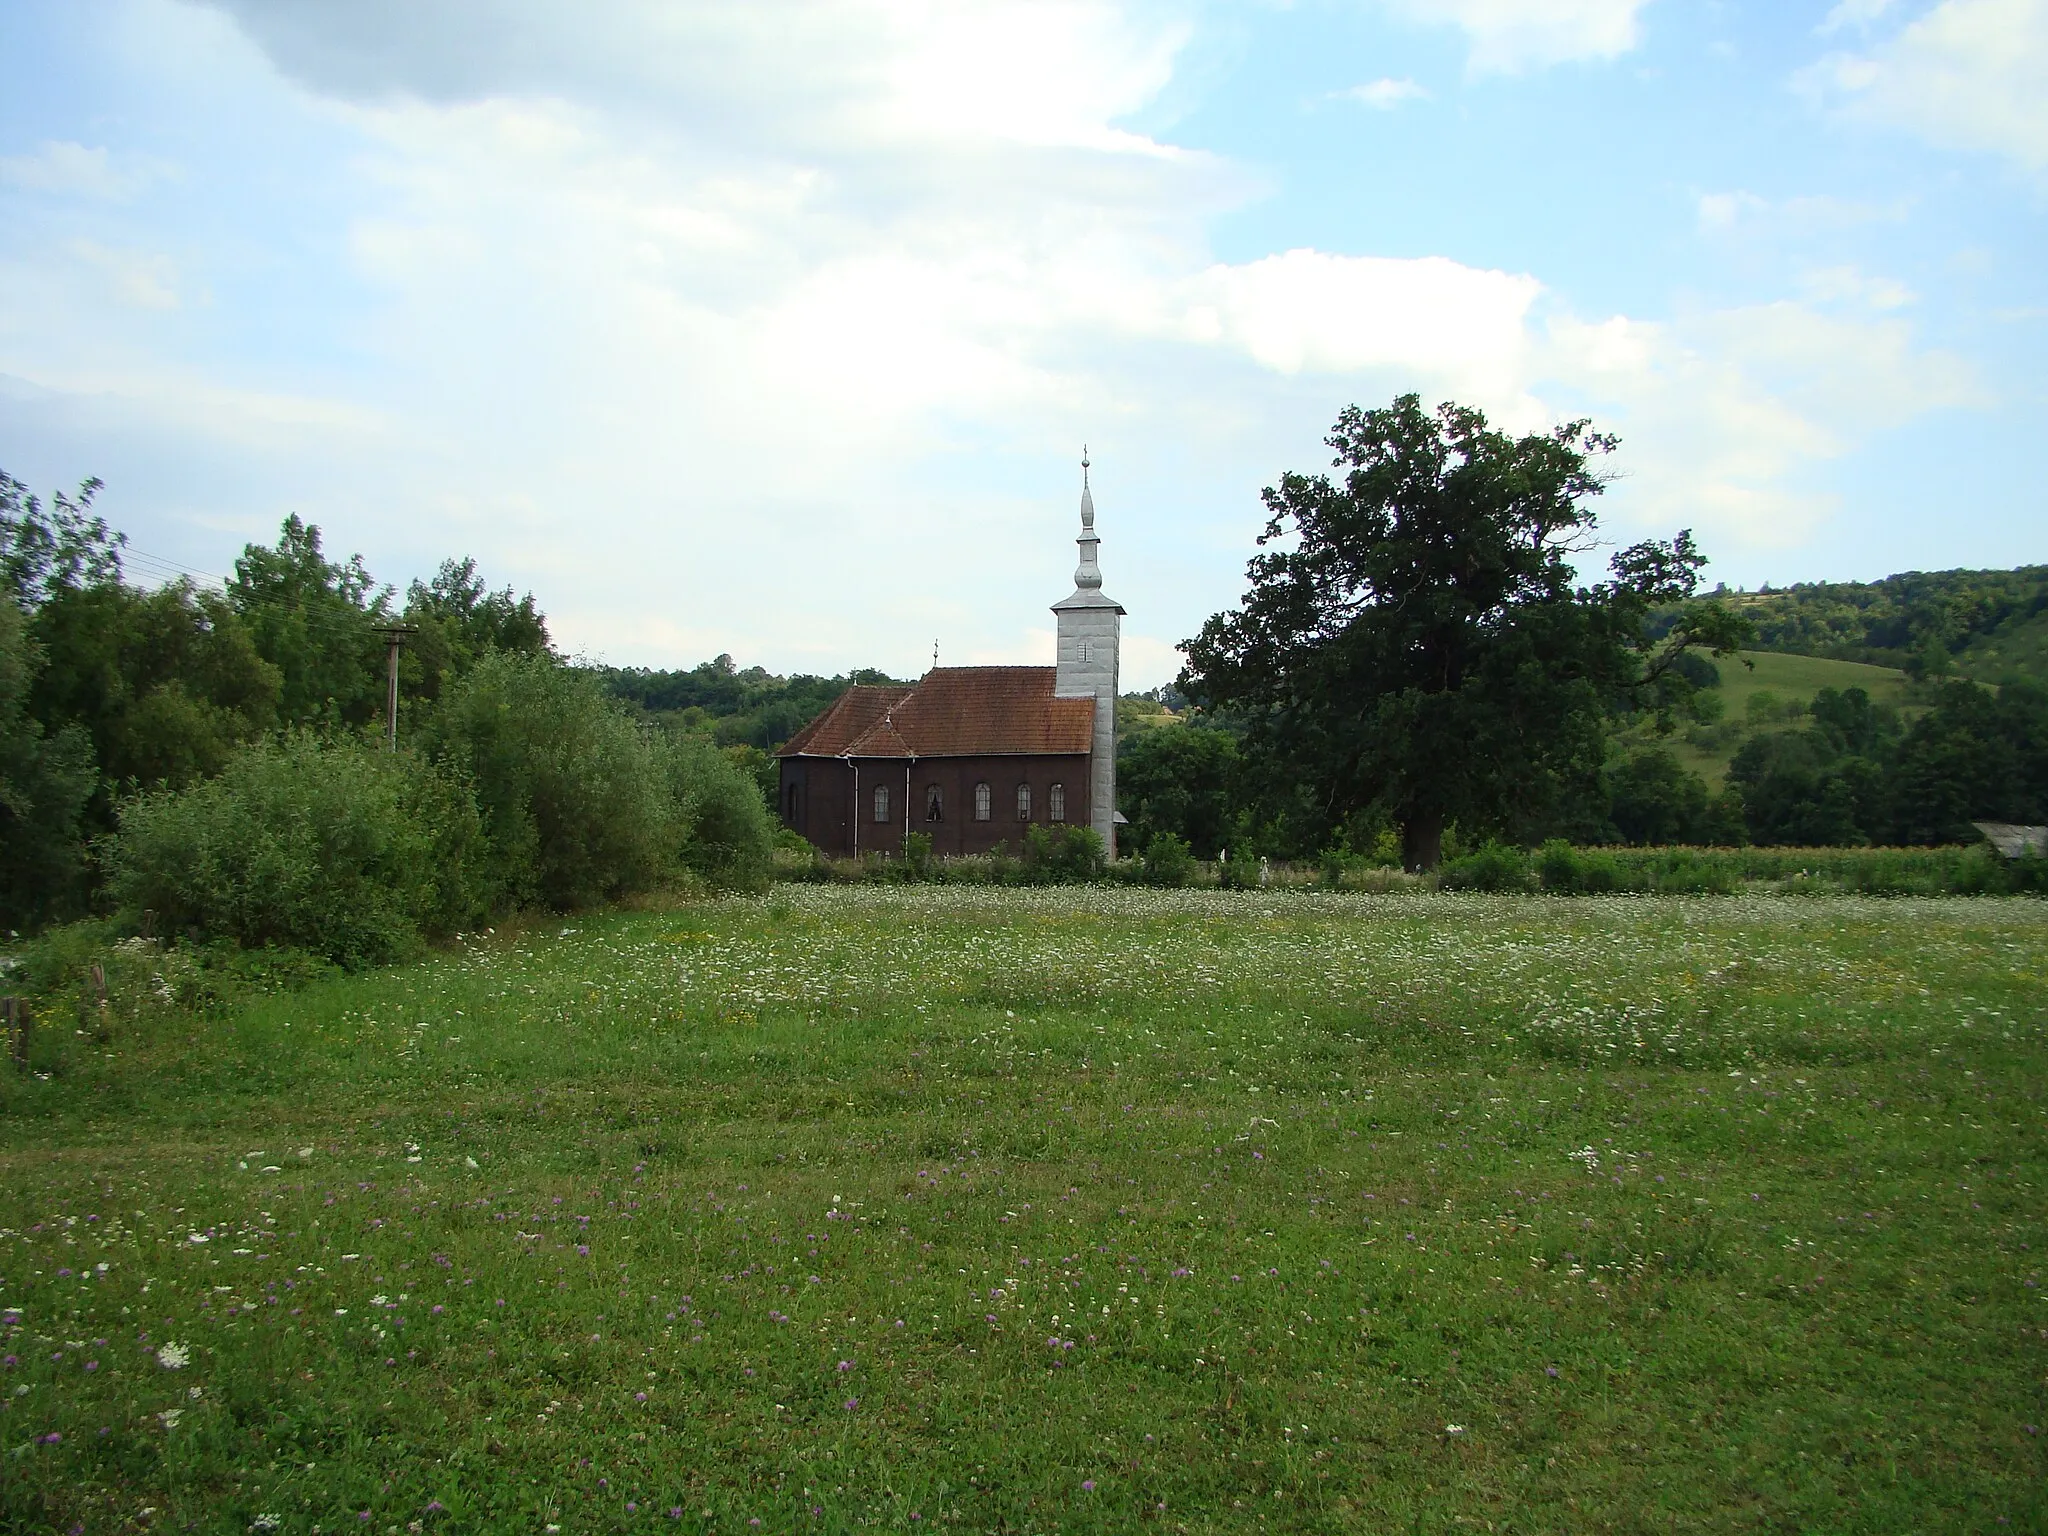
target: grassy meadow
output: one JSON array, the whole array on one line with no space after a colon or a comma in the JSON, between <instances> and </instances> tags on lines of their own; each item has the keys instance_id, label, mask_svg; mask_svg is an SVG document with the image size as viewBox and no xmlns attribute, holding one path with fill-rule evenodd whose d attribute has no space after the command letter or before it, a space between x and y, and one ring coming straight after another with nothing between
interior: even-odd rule
<instances>
[{"instance_id":1,"label":"grassy meadow","mask_svg":"<svg viewBox=\"0 0 2048 1536\"><path fill-rule=\"evenodd\" d=\"M31 1073L0 1084L0 1527L10 1531L1403 1531L2040 1530L2048 1527L2048 1263L2048 903L1748 896L1587 899L1400 894L817 886L479 935L436 957L194 1015L117 986L110 1022L64 1020Z\"/></svg>"},{"instance_id":2,"label":"grassy meadow","mask_svg":"<svg viewBox=\"0 0 2048 1536\"><path fill-rule=\"evenodd\" d=\"M1913 712L1911 686L1905 673L1895 669L1843 660L1775 652L1747 651L1715 660L1721 681L1713 691L1723 700L1725 720L1736 724L1746 720L1751 695L1768 692L1781 705L1808 705L1822 688L1862 688L1876 704L1902 709L1909 717ZM1717 790L1725 783L1729 763L1743 742L1737 732L1717 746L1705 747L1686 741L1683 732L1675 736L1655 739ZM1760 725L1767 730L1795 728L1807 722L1772 719Z\"/></svg>"}]
</instances>

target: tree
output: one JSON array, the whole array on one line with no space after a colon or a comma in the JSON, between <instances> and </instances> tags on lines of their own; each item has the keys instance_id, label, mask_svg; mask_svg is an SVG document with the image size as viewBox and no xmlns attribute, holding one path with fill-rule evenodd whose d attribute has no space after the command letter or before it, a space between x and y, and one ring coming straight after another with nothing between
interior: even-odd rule
<instances>
[{"instance_id":1,"label":"tree","mask_svg":"<svg viewBox=\"0 0 2048 1536\"><path fill-rule=\"evenodd\" d=\"M1263 496L1270 515L1260 545L1280 545L1249 562L1249 591L1238 610L1213 616L1187 647L1181 686L1200 706L1230 708L1247 722L1246 751L1261 776L1303 785L1331 828L1357 812L1378 809L1400 821L1407 867L1434 868L1449 822L1471 834L1519 835L1596 779L1605 756L1608 717L1617 704L1653 709L1664 728L1692 689L1675 660L1695 645L1730 654L1745 633L1740 619L1695 596L1703 560L1687 532L1616 553L1608 582L1579 586L1571 558L1590 549L1596 520L1587 504L1603 487L1594 462L1616 446L1582 420L1516 439L1489 428L1479 410L1446 403L1431 415L1411 393L1380 410L1345 409L1328 439L1343 480L1289 473ZM1659 639L1648 633L1653 608L1679 609Z\"/></svg>"},{"instance_id":2,"label":"tree","mask_svg":"<svg viewBox=\"0 0 2048 1536\"><path fill-rule=\"evenodd\" d=\"M119 548L126 543L126 536L112 531L103 518L91 512L92 502L104 484L96 478L83 481L75 498L56 492L48 509L24 484L0 470L0 586L25 610L39 606L52 592L120 579Z\"/></svg>"},{"instance_id":3,"label":"tree","mask_svg":"<svg viewBox=\"0 0 2048 1536\"><path fill-rule=\"evenodd\" d=\"M448 683L464 675L483 656L497 650L539 655L554 655L545 619L531 593L516 598L510 585L493 593L478 572L473 558L444 560L431 582L411 582L403 618L418 631L409 639L401 660L401 685L408 698L439 699Z\"/></svg>"},{"instance_id":4,"label":"tree","mask_svg":"<svg viewBox=\"0 0 2048 1536\"><path fill-rule=\"evenodd\" d=\"M1609 817L1624 842L1640 845L1671 845L1705 841L1710 799L1704 779L1687 769L1665 748L1653 748L1632 753L1609 771Z\"/></svg>"},{"instance_id":5,"label":"tree","mask_svg":"<svg viewBox=\"0 0 2048 1536\"><path fill-rule=\"evenodd\" d=\"M43 660L19 607L0 592L0 929L23 927L64 914L76 904L84 876L84 843L79 819L97 781L90 744L84 732L74 725L49 734L26 708L27 696Z\"/></svg>"},{"instance_id":6,"label":"tree","mask_svg":"<svg viewBox=\"0 0 2048 1536\"><path fill-rule=\"evenodd\" d=\"M1166 726L1140 731L1123 743L1118 756L1118 790L1120 806L1129 820L1127 841L1130 851L1143 856L1157 837L1177 837L1200 858L1215 858L1230 831L1235 808L1233 794L1240 763L1237 740L1226 731L1194 724Z\"/></svg>"},{"instance_id":7,"label":"tree","mask_svg":"<svg viewBox=\"0 0 2048 1536\"><path fill-rule=\"evenodd\" d=\"M112 796L121 789L166 784L174 789L221 771L236 745L255 739L274 725L280 682L279 671L257 655L252 637L226 597L181 580L148 592L112 580L54 592L34 615L33 632L48 658L32 692L34 714L51 730L74 722L88 732L106 784L94 817L103 831L112 827Z\"/></svg>"},{"instance_id":8,"label":"tree","mask_svg":"<svg viewBox=\"0 0 2048 1536\"><path fill-rule=\"evenodd\" d=\"M252 634L258 654L282 674L278 711L284 725L362 725L381 714L385 703L385 639L373 627L388 618L391 592L373 582L359 555L337 564L322 553L320 529L292 514L286 520L275 548L247 545L228 587L230 601Z\"/></svg>"}]
</instances>

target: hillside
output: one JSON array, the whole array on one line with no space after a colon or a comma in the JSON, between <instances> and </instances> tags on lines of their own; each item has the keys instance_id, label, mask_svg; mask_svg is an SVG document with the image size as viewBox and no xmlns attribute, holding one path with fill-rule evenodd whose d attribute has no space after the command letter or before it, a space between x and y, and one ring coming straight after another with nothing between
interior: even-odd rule
<instances>
[{"instance_id":1,"label":"hillside","mask_svg":"<svg viewBox=\"0 0 2048 1536\"><path fill-rule=\"evenodd\" d=\"M1902 573L1869 583L1815 583L1721 596L1755 621L1757 650L1853 661L1898 669L1912 676L1951 674L1992 685L2019 679L2048 680L2048 565L2010 569Z\"/></svg>"},{"instance_id":2,"label":"hillside","mask_svg":"<svg viewBox=\"0 0 2048 1536\"><path fill-rule=\"evenodd\" d=\"M1811 700L1822 688L1862 688L1876 703L1912 713L1912 681L1902 670L1853 661L1761 651L1744 651L1736 658L1718 659L1719 684L1707 692L1719 703L1720 717L1714 724L1692 727L1669 739L1668 746L1685 766L1701 774L1714 789L1721 786L1731 759L1753 732L1794 726L1806 713Z\"/></svg>"}]
</instances>

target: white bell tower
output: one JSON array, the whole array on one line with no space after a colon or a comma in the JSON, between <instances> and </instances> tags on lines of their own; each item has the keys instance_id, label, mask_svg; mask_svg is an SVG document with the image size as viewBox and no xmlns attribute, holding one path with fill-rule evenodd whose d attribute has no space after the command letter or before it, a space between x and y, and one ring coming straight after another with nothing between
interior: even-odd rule
<instances>
[{"instance_id":1,"label":"white bell tower","mask_svg":"<svg viewBox=\"0 0 2048 1536\"><path fill-rule=\"evenodd\" d=\"M1057 663L1055 695L1064 698L1089 697L1096 701L1092 749L1088 824L1097 831L1111 859L1116 856L1116 707L1119 679L1119 627L1124 608L1102 592L1102 577L1096 560L1099 541L1094 528L1095 512L1088 477L1090 462L1084 447L1079 556L1074 593L1052 607L1057 622Z\"/></svg>"}]
</instances>

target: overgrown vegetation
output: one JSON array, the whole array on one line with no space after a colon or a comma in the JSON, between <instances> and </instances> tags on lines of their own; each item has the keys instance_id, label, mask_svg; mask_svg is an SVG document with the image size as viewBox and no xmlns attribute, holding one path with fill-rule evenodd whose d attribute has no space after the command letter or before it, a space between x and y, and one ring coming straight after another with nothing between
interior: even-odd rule
<instances>
[{"instance_id":1,"label":"overgrown vegetation","mask_svg":"<svg viewBox=\"0 0 2048 1536\"><path fill-rule=\"evenodd\" d=\"M563 911L688 881L747 887L766 880L771 837L755 776L704 738L635 721L595 676L560 662L533 597L489 590L471 560L446 561L431 582L414 582L402 609L357 560L329 560L318 529L288 518L275 548L249 547L220 591L183 580L149 591L123 580L122 537L91 511L96 482L46 504L0 474L0 924L19 931L96 912L193 942L300 948L352 967L389 960L491 917L535 905ZM401 753L382 754L387 625L408 625L400 675Z\"/></svg>"},{"instance_id":2,"label":"overgrown vegetation","mask_svg":"<svg viewBox=\"0 0 2048 1536\"><path fill-rule=\"evenodd\" d=\"M2040 1380L2044 1147L2039 1098L2048 907L2031 902L1632 899L823 887L527 927L404 967L315 981L292 996L131 939L101 1014L88 983L32 1042L37 1074L0 1080L0 1271L7 1279L0 1526L19 1529L562 1531L1143 1530L2037 1530L2048 1524Z\"/></svg>"}]
</instances>

